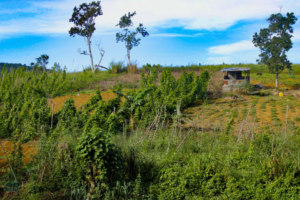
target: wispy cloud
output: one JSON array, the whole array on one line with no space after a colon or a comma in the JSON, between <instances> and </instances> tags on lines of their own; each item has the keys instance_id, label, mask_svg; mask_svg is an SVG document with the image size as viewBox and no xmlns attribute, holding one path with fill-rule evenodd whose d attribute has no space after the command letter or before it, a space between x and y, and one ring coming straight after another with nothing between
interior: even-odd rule
<instances>
[{"instance_id":1,"label":"wispy cloud","mask_svg":"<svg viewBox=\"0 0 300 200\"><path fill-rule=\"evenodd\" d=\"M194 34L194 35L183 34L171 33L164 33L160 34L151 34L152 37L195 37L203 35L203 33Z\"/></svg>"},{"instance_id":2,"label":"wispy cloud","mask_svg":"<svg viewBox=\"0 0 300 200\"><path fill-rule=\"evenodd\" d=\"M97 31L103 32L115 30L120 17L126 13L136 11L137 15L133 17L133 21L136 25L141 22L148 28L161 26L162 27L182 27L186 29L190 29L199 30L203 29L212 30L216 29L220 30L228 28L240 20L245 19L259 19L268 17L270 14L278 11L278 4L283 5L283 11L287 10L288 12L299 11L300 7L291 0L253 0L249 1L231 0L215 0L207 1L191 0L187 1L181 0L127 0L111 0L109 1L101 1L103 16L98 17L96 21ZM39 33L65 33L73 25L68 22L75 6L78 6L86 0L58 0L56 1L28 1L28 6L23 9L30 13L34 13L36 17L31 17L15 20L6 21L9 25L4 32L10 32L10 30L16 30L20 33L24 32ZM16 13L23 12L20 7L10 10L6 8L2 13ZM177 36L168 36L172 38Z\"/></svg>"},{"instance_id":3,"label":"wispy cloud","mask_svg":"<svg viewBox=\"0 0 300 200\"><path fill-rule=\"evenodd\" d=\"M235 52L243 51L248 50L254 50L256 49L253 44L252 41L248 40L244 40L239 42L230 44L222 45L211 47L208 49L209 53L217 54L222 55L229 55Z\"/></svg>"}]
</instances>

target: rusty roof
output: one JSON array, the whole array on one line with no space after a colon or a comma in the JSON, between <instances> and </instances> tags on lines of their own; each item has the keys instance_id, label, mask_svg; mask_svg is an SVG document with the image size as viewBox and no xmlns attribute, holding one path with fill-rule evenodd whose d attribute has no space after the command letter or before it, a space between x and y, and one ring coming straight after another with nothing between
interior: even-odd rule
<instances>
[{"instance_id":1,"label":"rusty roof","mask_svg":"<svg viewBox=\"0 0 300 200\"><path fill-rule=\"evenodd\" d=\"M225 68L220 71L248 71L252 68Z\"/></svg>"}]
</instances>

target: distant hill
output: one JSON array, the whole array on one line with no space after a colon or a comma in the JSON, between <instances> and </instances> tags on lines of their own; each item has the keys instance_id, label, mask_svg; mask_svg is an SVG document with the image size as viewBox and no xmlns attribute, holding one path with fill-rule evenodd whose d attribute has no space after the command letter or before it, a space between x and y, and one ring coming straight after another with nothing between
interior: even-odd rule
<instances>
[{"instance_id":1,"label":"distant hill","mask_svg":"<svg viewBox=\"0 0 300 200\"><path fill-rule=\"evenodd\" d=\"M0 63L0 72L1 72L4 65L5 65L5 66L9 72L11 68L16 69L21 67L22 68L27 68L27 70L31 71L32 67L28 66L25 65L27 64L15 63Z\"/></svg>"}]
</instances>

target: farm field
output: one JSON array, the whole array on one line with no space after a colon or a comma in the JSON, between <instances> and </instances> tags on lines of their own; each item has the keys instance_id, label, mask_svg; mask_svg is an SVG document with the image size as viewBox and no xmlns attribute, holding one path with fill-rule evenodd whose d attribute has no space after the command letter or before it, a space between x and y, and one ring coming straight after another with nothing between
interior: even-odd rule
<instances>
[{"instance_id":1,"label":"farm field","mask_svg":"<svg viewBox=\"0 0 300 200\"><path fill-rule=\"evenodd\" d=\"M296 74L295 73L294 77L290 77L289 74L280 74L279 77L279 89L284 89L295 90L300 88L300 75ZM275 74L271 74L267 73L262 74L261 76L253 73L253 74L250 75L250 83L253 84L262 84L266 86L266 87L270 87L274 88L275 86Z\"/></svg>"},{"instance_id":2,"label":"farm field","mask_svg":"<svg viewBox=\"0 0 300 200\"><path fill-rule=\"evenodd\" d=\"M212 130L222 126L222 124L227 124L233 114L234 120L233 132L237 133L240 128L241 122L246 119L248 112L249 112L248 120L255 133L262 132L266 128L279 128L285 127L286 119L289 126L292 122L295 126L300 126L300 98L295 98L290 96L276 97L243 96L243 100L233 100L231 97L214 100L209 100L206 106L200 104L189 108L184 111L183 114L187 122L185 125L186 128L195 127L200 127L201 130L203 125L203 130ZM288 117L287 114L287 105L288 107Z\"/></svg>"},{"instance_id":3,"label":"farm field","mask_svg":"<svg viewBox=\"0 0 300 200\"><path fill-rule=\"evenodd\" d=\"M244 95L242 100L233 100L228 97L226 97L214 100L208 100L207 104L203 106L201 101L197 101L195 106L193 106L183 111L183 115L186 122L183 126L188 129L192 127L202 129L205 131L211 131L223 127L223 124L227 124L233 114L235 119L234 121L233 132L237 133L243 120L245 120L248 112L249 112L248 123L250 123L254 132L261 132L270 127L274 129L282 127L285 127L286 121L287 104L289 106L288 119L288 124L292 124L296 126L300 126L300 98L286 97L288 96L280 97L264 97ZM24 159L24 163L30 161L30 156L36 154L36 141L32 141L22 145L25 157ZM95 93L86 94L79 93L72 95L76 108L78 109L88 101ZM54 113L57 113L64 105L65 101L69 99L71 95L62 96L54 98L48 101L50 107L52 100L55 104L54 109ZM116 97L116 94L109 90L101 93L102 98L107 101L108 100ZM12 151L14 144L10 141L5 141L3 144L9 156ZM7 162L4 158L0 163L1 166L7 168ZM0 156L4 157L4 152L0 150ZM257 83L267 85L258 80ZM123 97L121 101L125 101Z\"/></svg>"},{"instance_id":4,"label":"farm field","mask_svg":"<svg viewBox=\"0 0 300 200\"><path fill-rule=\"evenodd\" d=\"M78 109L82 106L87 103L90 98L95 95L96 95L95 91L94 93L85 94L79 93L77 93L73 95L69 95L57 97L52 99L48 99L48 104L51 108L52 102L54 102L54 113L56 113L60 110L61 110L66 100L70 99L72 97L74 100L74 104L76 108L77 109ZM101 93L103 100L108 101L108 100L116 97L117 95L111 91L109 89L108 91L102 92ZM123 101L125 100L123 96L121 99ZM126 91L125 89L124 91Z\"/></svg>"},{"instance_id":5,"label":"farm field","mask_svg":"<svg viewBox=\"0 0 300 200\"><path fill-rule=\"evenodd\" d=\"M22 151L24 156L23 161L24 165L25 164L32 160L32 156L36 155L39 147L39 145L38 141L34 140L35 141L31 141L24 144L22 144ZM9 167L9 165L6 157L1 147L0 156L0 177L1 177L8 171ZM0 139L0 144L1 142L6 152L7 156L10 156L13 150L13 142L5 139ZM17 147L19 144L20 143L16 143Z\"/></svg>"},{"instance_id":6,"label":"farm field","mask_svg":"<svg viewBox=\"0 0 300 200\"><path fill-rule=\"evenodd\" d=\"M227 127L227 125L233 117L233 122L228 139L232 136L239 138L239 132L252 134L259 139L260 135L264 135L269 132L284 133L286 128L288 133L294 133L296 128L300 126L300 97L296 78L280 75L280 91L283 91L284 96L280 97L274 93L271 87L275 81L273 75L265 74L258 76L255 74L251 74L251 84L262 84L269 87L263 91L270 94L269 96L243 95L232 93L222 94L219 87L222 81L219 72L212 74L210 82L208 84L208 90L212 91L209 95L206 101L197 100L193 105L182 111L183 124L178 126L174 129L164 129L152 130L138 125L136 131L127 135L123 133L113 135L113 142L125 151L132 146L140 151L141 157L154 158L157 165L168 160L171 154L178 152L178 156L173 158L175 163L185 159L185 162L198 162L198 159L209 158L209 152L213 152L219 156L217 163L226 163L230 156L227 159L218 148L230 149L236 145L232 139L228 144L222 135ZM76 91L70 94L48 99L48 105L51 109L54 101L54 114L61 110L67 100L73 97L75 106L77 110L88 101L91 97L95 95L95 90L87 90ZM32 160L30 156L37 155L41 138L37 137L34 140L22 145L24 157L23 162L25 164ZM0 151L1 160L0 167L3 169L0 173L0 177L4 175L8 170L8 164L3 151ZM102 99L106 101L116 97L116 94L110 89L101 92ZM9 156L13 149L13 142L0 139ZM59 138L59 144L63 144L65 141L63 134L68 134L68 132L61 132ZM198 164L190 168L186 166L186 170L199 171L196 173L202 173L201 169L195 169ZM69 140L75 142L80 137L71 135ZM182 73L174 72L176 81ZM237 94L242 99L234 99L230 96ZM250 140L245 139L245 144L251 146ZM163 126L158 122L157 127ZM249 148L240 146L239 149ZM76 130L71 134L78 134ZM125 88L123 94L129 89ZM221 96L217 97L213 94L218 94ZM169 126L174 127L175 122ZM261 148L257 146L259 152ZM231 166L227 166L229 171ZM126 99L122 98L123 103ZM247 134L243 135L246 139ZM208 164L215 161L211 160ZM145 173L150 170L144 170ZM171 177L168 181L172 181Z\"/></svg>"},{"instance_id":7,"label":"farm field","mask_svg":"<svg viewBox=\"0 0 300 200\"><path fill-rule=\"evenodd\" d=\"M0 63L0 200L153 200L188 200L255 199L259 200L300 199L300 64L297 55L299 44L298 5L277 5L271 2L261 4L263 9L256 9L248 3L239 3L238 7L206 2L180 2L177 6L184 14L173 16L169 4L156 5L145 2L121 17L119 6L123 10L131 6L111 3L108 7L96 1L79 5L75 2L49 2L41 4L36 0L27 3L12 8L9 3L4 5L8 28L0 42L7 50ZM157 11L157 5L165 14L143 22L149 11ZM117 27L122 28L115 35L114 46L108 46ZM97 24L96 18L104 14L105 24ZM132 50L141 44L141 37L146 37L140 50ZM74 25L67 31L64 25L67 21ZM262 28L261 19L269 23L268 28ZM35 25L30 30L24 29L26 23ZM204 16L198 8L210 11ZM82 49L83 40L88 48ZM22 15L22 9L30 12ZM117 26L117 14L121 18ZM16 31L9 27L20 27Z\"/></svg>"}]
</instances>

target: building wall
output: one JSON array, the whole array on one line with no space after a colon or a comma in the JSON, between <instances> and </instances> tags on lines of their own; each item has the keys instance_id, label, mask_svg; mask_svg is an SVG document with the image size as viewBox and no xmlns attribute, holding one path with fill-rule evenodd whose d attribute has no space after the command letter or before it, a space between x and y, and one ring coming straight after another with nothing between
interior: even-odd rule
<instances>
[{"instance_id":1,"label":"building wall","mask_svg":"<svg viewBox=\"0 0 300 200\"><path fill-rule=\"evenodd\" d=\"M231 92L235 90L236 88L236 86L241 85L245 82L247 81L245 80L235 80L225 79L227 80L223 80L223 92Z\"/></svg>"}]
</instances>

